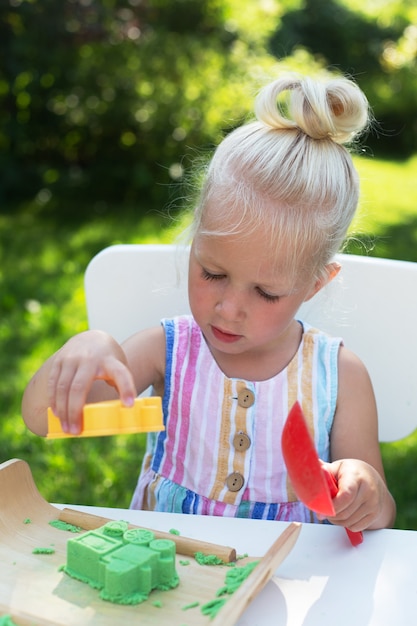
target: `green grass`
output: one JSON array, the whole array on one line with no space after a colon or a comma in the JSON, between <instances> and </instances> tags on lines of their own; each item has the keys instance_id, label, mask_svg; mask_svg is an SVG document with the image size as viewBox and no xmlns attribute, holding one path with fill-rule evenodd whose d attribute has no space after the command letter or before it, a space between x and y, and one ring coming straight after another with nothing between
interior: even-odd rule
<instances>
[{"instance_id":1,"label":"green grass","mask_svg":"<svg viewBox=\"0 0 417 626\"><path fill-rule=\"evenodd\" d=\"M0 399L2 414L0 425L0 461L18 457L29 462L39 491L49 501L121 507L127 507L136 482L144 449L144 435L137 435L77 440L44 440L28 432L20 416L20 401L26 383L39 365L71 335L86 328L87 324L83 286L83 276L89 260L102 248L115 243L173 241L181 225L169 229L169 222L156 213L140 220L132 209L118 207L102 216L95 216L81 224L65 224L37 217L35 205L14 214L0 216ZM361 203L361 216L355 223L356 242L350 245L350 251L360 253L372 243L371 255L417 261L417 157L402 163L356 158L357 165L362 177L363 199ZM417 433L401 441L381 446L389 485L397 501L398 509L397 527L417 529L417 474L414 470L417 457Z\"/></svg>"},{"instance_id":2,"label":"green grass","mask_svg":"<svg viewBox=\"0 0 417 626\"><path fill-rule=\"evenodd\" d=\"M81 225L58 225L52 222L41 221L28 212L18 216L0 216L0 282L1 304L0 329L0 395L3 416L0 425L0 462L15 457L25 459L30 465L38 488L47 500L127 507L136 482L144 449L144 435L80 440L50 441L32 435L26 428L20 415L21 396L29 378L49 355L61 346L70 336L87 328L87 320L83 284L83 276L89 260L100 250L108 245L123 242L171 241L175 236L175 229L167 228L167 221L155 216L139 220L130 212L121 219L119 208L114 213Z\"/></svg>"},{"instance_id":3,"label":"green grass","mask_svg":"<svg viewBox=\"0 0 417 626\"><path fill-rule=\"evenodd\" d=\"M350 247L351 252L364 252L364 246L371 255L388 258L393 258L412 261L417 261L417 155L407 161L399 162L384 161L365 158L356 158L355 163L361 178L361 199L357 217L354 221L351 230L357 237L357 244Z\"/></svg>"},{"instance_id":4,"label":"green grass","mask_svg":"<svg viewBox=\"0 0 417 626\"><path fill-rule=\"evenodd\" d=\"M369 232L378 233L389 227L410 219L417 219L417 209L416 205L417 197L417 156L403 162L381 161L356 157L355 163L361 178L362 197L360 205L360 217L358 221L358 226Z\"/></svg>"},{"instance_id":5,"label":"green grass","mask_svg":"<svg viewBox=\"0 0 417 626\"><path fill-rule=\"evenodd\" d=\"M360 207L360 214L352 228L358 235L358 244L352 244L349 248L351 252L362 253L364 247L370 247L369 255L417 262L417 155L405 162L396 162L365 159L356 159L356 164L361 177L363 197ZM417 431L401 441L388 444L384 443L381 447L388 484L397 502L397 513L396 528L417 529L417 475L415 470L417 455Z\"/></svg>"}]
</instances>

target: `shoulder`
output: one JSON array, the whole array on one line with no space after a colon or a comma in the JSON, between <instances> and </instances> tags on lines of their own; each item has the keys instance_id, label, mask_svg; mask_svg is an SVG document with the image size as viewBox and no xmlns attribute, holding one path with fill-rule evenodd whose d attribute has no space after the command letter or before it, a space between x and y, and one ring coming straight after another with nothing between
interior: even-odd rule
<instances>
[{"instance_id":1,"label":"shoulder","mask_svg":"<svg viewBox=\"0 0 417 626\"><path fill-rule=\"evenodd\" d=\"M140 393L150 386L160 386L165 374L165 336L164 329L160 325L140 331L125 341L122 345L128 361L128 363L134 377L138 393Z\"/></svg>"},{"instance_id":2,"label":"shoulder","mask_svg":"<svg viewBox=\"0 0 417 626\"><path fill-rule=\"evenodd\" d=\"M354 353L341 344L338 356L338 361L339 375L340 379L339 384L342 391L345 389L349 392L353 388L359 391L360 388L364 387L367 389L372 388L370 377L367 368L361 359Z\"/></svg>"},{"instance_id":3,"label":"shoulder","mask_svg":"<svg viewBox=\"0 0 417 626\"><path fill-rule=\"evenodd\" d=\"M139 331L123 342L122 347L127 351L134 349L138 347L143 347L151 342L152 346L155 342L157 344L164 341L164 331L161 325L155 326Z\"/></svg>"}]
</instances>

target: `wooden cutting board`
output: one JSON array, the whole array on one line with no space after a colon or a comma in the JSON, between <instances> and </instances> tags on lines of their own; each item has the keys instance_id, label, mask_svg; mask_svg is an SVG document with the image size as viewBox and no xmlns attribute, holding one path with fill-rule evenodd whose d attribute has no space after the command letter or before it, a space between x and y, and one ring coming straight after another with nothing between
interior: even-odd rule
<instances>
[{"instance_id":1,"label":"wooden cutting board","mask_svg":"<svg viewBox=\"0 0 417 626\"><path fill-rule=\"evenodd\" d=\"M216 591L224 585L228 566L201 566L192 558L177 554L177 569L180 579L179 587L170 591L153 591L146 602L133 606L123 606L101 600L97 591L61 572L59 568L66 563L66 542L75 534L53 528L48 522L58 519L59 510L45 501L37 490L28 463L16 459L0 464L0 615L9 614L18 626L81 626L85 625L110 626L124 623L145 626L233 626L249 603L268 581L295 544L301 528L301 524L291 523L271 547L239 589L231 595L214 619L202 614L200 606L216 598ZM54 554L33 554L36 548L53 548ZM250 557L237 562L239 567L256 558ZM194 601L200 602L198 607L183 609ZM188 565L180 564L187 559Z\"/></svg>"}]
</instances>

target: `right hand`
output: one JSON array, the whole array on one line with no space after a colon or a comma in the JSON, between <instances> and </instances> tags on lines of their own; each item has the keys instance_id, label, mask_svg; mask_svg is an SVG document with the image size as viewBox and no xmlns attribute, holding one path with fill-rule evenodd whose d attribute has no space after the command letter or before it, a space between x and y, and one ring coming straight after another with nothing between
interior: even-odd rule
<instances>
[{"instance_id":1,"label":"right hand","mask_svg":"<svg viewBox=\"0 0 417 626\"><path fill-rule=\"evenodd\" d=\"M94 382L99 380L104 381L117 391L123 404L127 406L132 406L137 395L132 375L127 365L127 361L124 351L114 338L102 331L90 330L79 334L73 337L54 355L49 374L47 388L49 405L53 411L60 419L63 431L72 434L79 434L81 430L83 408L87 401L104 400L117 397L116 392L100 388L100 397L96 398L97 390L93 400L88 397L94 386Z\"/></svg>"}]
</instances>

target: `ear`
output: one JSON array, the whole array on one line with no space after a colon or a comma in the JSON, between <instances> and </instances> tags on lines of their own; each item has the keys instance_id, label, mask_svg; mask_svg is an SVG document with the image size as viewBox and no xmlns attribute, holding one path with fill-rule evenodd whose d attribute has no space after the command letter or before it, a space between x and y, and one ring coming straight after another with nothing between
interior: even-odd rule
<instances>
[{"instance_id":1,"label":"ear","mask_svg":"<svg viewBox=\"0 0 417 626\"><path fill-rule=\"evenodd\" d=\"M341 269L341 264L335 262L327 264L320 278L317 279L312 289L305 299L304 301L308 301L315 295L325 286L333 280L338 274Z\"/></svg>"}]
</instances>

